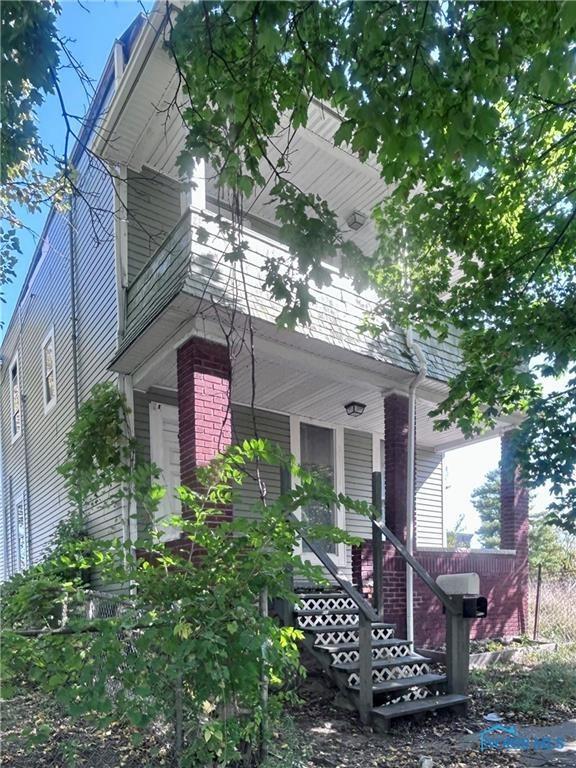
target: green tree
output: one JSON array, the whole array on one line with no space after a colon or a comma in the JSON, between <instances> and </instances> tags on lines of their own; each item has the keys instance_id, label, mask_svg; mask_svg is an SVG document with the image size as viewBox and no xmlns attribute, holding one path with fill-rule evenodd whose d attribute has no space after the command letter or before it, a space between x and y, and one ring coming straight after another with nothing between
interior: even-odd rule
<instances>
[{"instance_id":1,"label":"green tree","mask_svg":"<svg viewBox=\"0 0 576 768\"><path fill-rule=\"evenodd\" d=\"M451 548L456 547L457 541L457 535L463 531L464 527L465 514L461 513L458 517L452 529L447 531L447 546Z\"/></svg>"},{"instance_id":2,"label":"green tree","mask_svg":"<svg viewBox=\"0 0 576 768\"><path fill-rule=\"evenodd\" d=\"M268 261L262 283L284 306L281 323L307 322L311 283L321 287L331 279L321 262L326 253L340 253L345 271L378 290L379 308L368 324L377 334L392 323L442 337L454 326L459 335L465 365L438 411L441 428L453 422L470 435L494 424L496 416L524 410L528 416L517 440L525 477L535 485L553 477L551 519L571 530L576 527L576 360L576 263L574 257L576 238L576 91L573 61L576 32L576 2L331 2L190 2L175 20L170 46L191 102L184 115L189 130L181 164L187 167L195 156L209 159L223 185L239 199L269 183L281 236L291 248L293 263ZM361 254L341 231L334 213L314 190L299 190L291 183L286 152L269 152L271 138L306 125L312 99L330 105L342 118L333 143L378 163L389 194L373 212L380 238L375 253ZM565 375L567 385L544 396L539 380Z\"/></svg>"},{"instance_id":3,"label":"green tree","mask_svg":"<svg viewBox=\"0 0 576 768\"><path fill-rule=\"evenodd\" d=\"M442 337L455 327L464 357L463 371L452 380L449 395L437 409L439 429L455 423L469 435L491 426L499 415L523 410L527 415L516 444L526 480L537 486L552 478L551 521L576 531L576 261L574 256L576 241L576 88L573 62L576 33L576 3L565 0L546 2L338 2L221 2L189 3L172 19L169 47L178 64L179 84L191 99L183 114L188 130L182 166L188 168L195 158L208 158L240 212L242 200L256 188L269 187L281 236L290 247L291 259L267 260L262 285L284 306L278 321L285 324L307 323L311 287L329 284L332 275L321 263L326 254L341 254L343 269L363 285L370 284L380 297L378 309L365 324L376 334L394 324ZM373 213L380 237L375 253L361 253L340 229L336 215L315 190L299 190L290 180L288 155L273 138L305 126L313 99L331 106L342 118L333 143L378 164L389 193ZM45 68L22 54L27 35L8 37L21 65L41 74L36 86L41 99L48 85ZM39 24L53 53L52 23L58 7L46 2L38 4L49 11ZM3 46L6 8L20 10L37 4L3 3ZM30 18L24 12L12 20L16 31ZM542 377L554 383L559 376L565 383L541 389ZM237 236L235 258L242 258L242 239ZM3 237L14 239L13 227Z\"/></svg>"},{"instance_id":4,"label":"green tree","mask_svg":"<svg viewBox=\"0 0 576 768\"><path fill-rule=\"evenodd\" d=\"M488 472L482 484L472 491L471 498L474 507L480 516L481 524L477 532L482 547L491 549L500 547L500 469L493 469Z\"/></svg>"},{"instance_id":5,"label":"green tree","mask_svg":"<svg viewBox=\"0 0 576 768\"><path fill-rule=\"evenodd\" d=\"M62 44L58 37L56 25L61 6L53 0L35 0L28 2L5 0L0 4L0 33L1 47L0 110L2 117L0 146L0 287L13 278L17 254L21 252L17 231L22 226L18 211L19 205L36 212L46 202L62 202L67 190L61 162L41 140L37 125L37 111L47 96L55 91Z\"/></svg>"},{"instance_id":6,"label":"green tree","mask_svg":"<svg viewBox=\"0 0 576 768\"><path fill-rule=\"evenodd\" d=\"M536 569L541 566L543 573L549 574L572 573L576 572L576 542L573 536L568 535L551 526L540 515L530 519L529 546L529 562L531 569Z\"/></svg>"},{"instance_id":7,"label":"green tree","mask_svg":"<svg viewBox=\"0 0 576 768\"><path fill-rule=\"evenodd\" d=\"M296 601L291 578L328 586L320 568L304 561L295 551L300 536L358 545L359 540L336 528L297 520L295 511L319 503L329 508L338 505L358 514L372 515L372 506L337 493L327 481L300 468L279 446L256 437L230 447L207 466L197 468L194 488L163 488L156 483L159 469L138 459L138 445L130 434L126 398L110 383L96 386L81 408L67 439L67 461L61 468L73 503L86 510L94 502L105 505L112 518L120 498L137 499L148 513L146 530L137 541L89 540L78 517L61 527L51 550L40 564L14 577L1 592L3 699L32 688L51 695L71 717L90 716L92 725L107 739L111 722L122 722L135 747L141 745L148 726L162 724L168 732L178 707L183 721L181 765L256 765L255 748L266 732L268 719L279 713L294 680L301 672L297 642L303 634L293 627L281 625L259 607L263 589L270 599ZM265 463L298 478L297 486L271 501L264 493L252 506L251 518L225 516L244 482ZM116 595L118 611L107 618L87 618L84 610L82 573L97 568L100 583L111 589L131 585ZM177 495L188 512L160 522L155 517L159 500L167 492ZM162 533L172 525L181 532L177 547L163 541ZM262 699L263 674L269 682L270 700Z\"/></svg>"},{"instance_id":8,"label":"green tree","mask_svg":"<svg viewBox=\"0 0 576 768\"><path fill-rule=\"evenodd\" d=\"M540 565L545 573L554 574L576 570L576 542L573 536L550 525L543 514L530 515L529 526L529 561L531 569L536 569ZM501 546L500 537L500 469L495 469L488 472L483 483L472 492L472 502L481 519L481 525L477 532L483 547L490 548L497 548Z\"/></svg>"}]
</instances>

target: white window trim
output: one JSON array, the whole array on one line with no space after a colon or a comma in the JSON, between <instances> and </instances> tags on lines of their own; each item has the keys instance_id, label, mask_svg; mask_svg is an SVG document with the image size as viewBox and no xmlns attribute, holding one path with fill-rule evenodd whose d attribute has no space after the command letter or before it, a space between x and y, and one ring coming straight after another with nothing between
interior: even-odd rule
<instances>
[{"instance_id":1,"label":"white window trim","mask_svg":"<svg viewBox=\"0 0 576 768\"><path fill-rule=\"evenodd\" d=\"M22 573L30 567L30 535L26 495L24 489L14 496L13 501L13 515L14 537L15 550L13 559L18 573ZM25 540L26 554L23 563L20 550L20 536L18 516L18 506L21 504L23 508L23 517Z\"/></svg>"},{"instance_id":2,"label":"white window trim","mask_svg":"<svg viewBox=\"0 0 576 768\"><path fill-rule=\"evenodd\" d=\"M18 351L17 351L10 362L9 371L9 384L10 406L10 424L11 442L13 443L22 435L22 401L21 378L21 374ZM14 430L14 407L12 371L15 363L17 367L17 376L20 407L20 415L19 426L16 432Z\"/></svg>"},{"instance_id":3,"label":"white window trim","mask_svg":"<svg viewBox=\"0 0 576 768\"><path fill-rule=\"evenodd\" d=\"M54 332L54 327L52 327L45 337L41 345L42 384L42 389L44 410L44 414L47 415L55 406L57 402L57 375L56 352ZM53 369L54 391L54 395L50 402L47 402L46 397L46 371L44 350L50 341L52 345L53 355Z\"/></svg>"},{"instance_id":4,"label":"white window trim","mask_svg":"<svg viewBox=\"0 0 576 768\"><path fill-rule=\"evenodd\" d=\"M290 415L290 451L299 465L301 460L300 429L301 423L308 424L333 430L334 436L334 468L335 472L334 483L335 491L340 494L345 492L344 434L344 426L294 415ZM336 544L336 554L328 554L339 568L346 568L346 544ZM346 510L338 504L336 508L336 525L346 531ZM321 564L313 553L303 552L301 541L295 552L305 560L315 564ZM297 485L297 479L292 475L292 489ZM297 518L301 519L301 511L299 508L295 513Z\"/></svg>"}]
</instances>

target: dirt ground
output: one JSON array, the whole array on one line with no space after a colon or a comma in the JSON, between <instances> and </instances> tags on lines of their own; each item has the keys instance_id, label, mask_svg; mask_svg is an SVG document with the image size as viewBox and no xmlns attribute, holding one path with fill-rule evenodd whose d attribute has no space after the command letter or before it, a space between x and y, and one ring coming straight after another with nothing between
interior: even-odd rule
<instances>
[{"instance_id":1,"label":"dirt ground","mask_svg":"<svg viewBox=\"0 0 576 768\"><path fill-rule=\"evenodd\" d=\"M431 768L422 758L431 758L433 768L576 768L576 689L571 682L567 692L559 689L576 667L576 657L571 655L563 659L563 666L553 666L554 678L539 677L536 664L496 670L472 682L471 701L466 717L458 717L446 712L425 716L419 721L396 721L390 734L379 734L361 725L357 716L318 673L309 675L298 690L299 703L293 705L274 735L266 768ZM15 768L177 768L171 752L169 734L159 731L147 735L139 747L131 744L125 727L115 724L105 732L98 730L88 721L80 722L64 716L45 698L30 694L2 704L2 766ZM481 751L478 733L490 724L483 718L489 712L498 712L506 724L516 726L522 736L564 738L565 749L515 752L494 750ZM535 699L544 705L526 712L521 710L526 701L522 684L536 690ZM22 737L26 728L32 728L38 738L31 751ZM541 685L544 697L549 690L550 702L544 702L536 685Z\"/></svg>"},{"instance_id":2,"label":"dirt ground","mask_svg":"<svg viewBox=\"0 0 576 768\"><path fill-rule=\"evenodd\" d=\"M427 715L419 722L397 721L390 734L378 734L361 725L355 713L346 711L335 703L335 691L330 691L319 677L309 676L299 692L303 703L294 709L295 732L302 754L300 763L296 758L292 764L287 760L284 764L309 768L419 768L422 757L432 757L433 768L552 768L576 768L576 711L573 720L567 720L564 709L548 711L537 726L534 718L528 718L531 724L522 729L524 722L516 717L505 718L507 724L515 724L522 735L547 736L562 736L566 746L561 752L552 750L519 752L493 750L481 751L478 733L490 724L482 717L493 710L494 701L484 695L481 689L475 688L467 716L461 718L441 711L434 715Z\"/></svg>"}]
</instances>

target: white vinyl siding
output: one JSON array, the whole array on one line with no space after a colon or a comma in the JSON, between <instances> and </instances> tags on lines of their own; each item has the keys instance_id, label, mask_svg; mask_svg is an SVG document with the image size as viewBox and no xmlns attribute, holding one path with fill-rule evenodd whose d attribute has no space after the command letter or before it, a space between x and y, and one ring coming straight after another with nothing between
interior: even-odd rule
<instances>
[{"instance_id":1,"label":"white vinyl siding","mask_svg":"<svg viewBox=\"0 0 576 768\"><path fill-rule=\"evenodd\" d=\"M443 458L442 454L428 449L417 448L416 455L416 495L415 506L416 528L416 542L417 548L441 548L443 544Z\"/></svg>"},{"instance_id":2,"label":"white vinyl siding","mask_svg":"<svg viewBox=\"0 0 576 768\"><path fill-rule=\"evenodd\" d=\"M288 416L256 409L255 415L256 425L255 429L251 409L245 406L233 405L232 410L233 442L237 443L255 436L256 430L259 437L264 438L278 445L289 455L290 449L290 424ZM237 492L234 502L234 514L242 517L254 518L254 509L260 499L260 491L257 481L249 476ZM266 496L267 501L272 502L277 499L281 492L281 476L279 467L264 465L260 469L260 477ZM249 471L253 472L256 467L250 467Z\"/></svg>"},{"instance_id":3,"label":"white vinyl siding","mask_svg":"<svg viewBox=\"0 0 576 768\"><path fill-rule=\"evenodd\" d=\"M44 409L45 415L56 405L57 397L56 367L55 354L54 330L53 327L42 343L41 353L42 369L42 384Z\"/></svg>"},{"instance_id":4,"label":"white vinyl siding","mask_svg":"<svg viewBox=\"0 0 576 768\"><path fill-rule=\"evenodd\" d=\"M24 439L11 441L11 410L8 366L2 371L1 404L0 412L2 436L2 491L5 516L11 507L7 480L11 478L14 492L27 487L30 528L29 532L31 564L38 562L46 551L58 522L69 513L71 506L64 479L56 470L66 459L66 437L75 420L75 386L81 405L97 382L117 379L108 369L117 344L117 316L113 230L113 206L112 183L108 172L92 158L83 158L78 165L77 184L82 194L75 197L71 211L50 214L43 234L41 255L2 343L2 354L6 360L13 360L18 352L19 384L26 398L22 399L21 428ZM88 510L88 525L91 535L110 537L121 534L121 518L118 503L103 499ZM49 418L45 416L45 366L41 358L48 328L53 332L55 387L56 401L51 405ZM71 259L76 279L76 336L78 375L74 380L71 294ZM72 236L74 251L71 255L70 216L73 224Z\"/></svg>"},{"instance_id":5,"label":"white vinyl siding","mask_svg":"<svg viewBox=\"0 0 576 768\"><path fill-rule=\"evenodd\" d=\"M373 441L371 433L364 432L348 429L344 429L345 494L353 499L372 503L372 474L373 462L372 453ZM367 517L349 511L346 516L346 528L352 535L367 539L372 537L371 522Z\"/></svg>"},{"instance_id":6,"label":"white vinyl siding","mask_svg":"<svg viewBox=\"0 0 576 768\"><path fill-rule=\"evenodd\" d=\"M150 169L144 169L139 173L129 170L127 179L128 221L128 279L129 285L162 244L180 219L180 201L181 185L174 181Z\"/></svg>"}]
</instances>

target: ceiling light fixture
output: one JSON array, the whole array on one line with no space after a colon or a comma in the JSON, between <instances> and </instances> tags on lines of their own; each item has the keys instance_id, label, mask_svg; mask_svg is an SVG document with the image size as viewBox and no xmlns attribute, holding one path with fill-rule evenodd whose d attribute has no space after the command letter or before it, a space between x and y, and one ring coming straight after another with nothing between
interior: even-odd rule
<instances>
[{"instance_id":1,"label":"ceiling light fixture","mask_svg":"<svg viewBox=\"0 0 576 768\"><path fill-rule=\"evenodd\" d=\"M346 412L349 416L353 416L357 417L362 415L365 411L366 405L359 402L353 401L346 404L345 407Z\"/></svg>"},{"instance_id":2,"label":"ceiling light fixture","mask_svg":"<svg viewBox=\"0 0 576 768\"><path fill-rule=\"evenodd\" d=\"M359 211L354 210L346 219L348 226L353 230L359 230L365 223L367 218L365 214Z\"/></svg>"}]
</instances>

